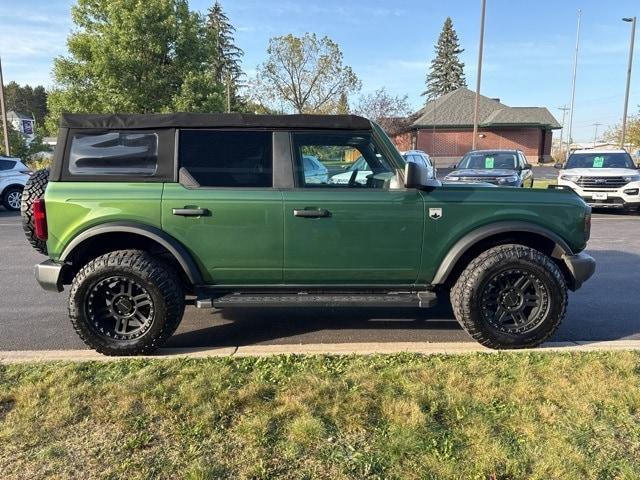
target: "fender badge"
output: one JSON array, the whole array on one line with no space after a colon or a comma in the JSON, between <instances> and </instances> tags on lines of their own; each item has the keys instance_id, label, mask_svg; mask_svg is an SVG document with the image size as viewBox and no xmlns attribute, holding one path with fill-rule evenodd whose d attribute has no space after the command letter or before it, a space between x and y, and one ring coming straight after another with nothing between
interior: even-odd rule
<instances>
[{"instance_id":1,"label":"fender badge","mask_svg":"<svg viewBox=\"0 0 640 480\"><path fill-rule=\"evenodd\" d=\"M442 212L442 208L429 208L429 217L432 219L436 220L440 219L443 215Z\"/></svg>"}]
</instances>

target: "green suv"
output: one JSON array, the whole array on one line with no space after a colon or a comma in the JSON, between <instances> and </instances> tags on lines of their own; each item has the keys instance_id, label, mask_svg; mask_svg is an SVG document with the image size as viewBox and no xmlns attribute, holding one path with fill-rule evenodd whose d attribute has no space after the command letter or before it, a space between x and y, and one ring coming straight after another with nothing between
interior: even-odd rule
<instances>
[{"instance_id":1,"label":"green suv","mask_svg":"<svg viewBox=\"0 0 640 480\"><path fill-rule=\"evenodd\" d=\"M575 290L595 272L595 260L583 253L590 231L590 208L574 193L562 190L535 191L465 185L443 185L430 177L422 165L406 162L378 125L358 116L293 115L267 116L232 114L162 114L153 115L63 115L52 169L32 175L22 198L23 227L31 244L50 258L35 267L36 278L44 289L59 291L69 284L69 315L77 333L91 348L108 355L146 354L161 345L173 334L182 318L187 297L197 308L280 307L430 307L449 297L457 319L476 341L493 348L519 348L539 345L554 332L567 312L567 289ZM328 178L359 157L366 161L366 183L353 168L349 180L338 184L319 181L315 171L306 171L305 157L313 157L328 168Z\"/></svg>"}]
</instances>

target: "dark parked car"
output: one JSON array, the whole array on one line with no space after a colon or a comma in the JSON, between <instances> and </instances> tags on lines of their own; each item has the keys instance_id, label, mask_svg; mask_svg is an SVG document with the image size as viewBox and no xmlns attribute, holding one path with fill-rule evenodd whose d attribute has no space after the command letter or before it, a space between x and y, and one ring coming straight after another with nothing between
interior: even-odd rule
<instances>
[{"instance_id":1,"label":"dark parked car","mask_svg":"<svg viewBox=\"0 0 640 480\"><path fill-rule=\"evenodd\" d=\"M500 186L523 187L533 187L534 177L531 166L522 152L517 150L475 150L467 153L458 164L453 166L454 170L445 177L445 182L484 183L489 183Z\"/></svg>"}]
</instances>

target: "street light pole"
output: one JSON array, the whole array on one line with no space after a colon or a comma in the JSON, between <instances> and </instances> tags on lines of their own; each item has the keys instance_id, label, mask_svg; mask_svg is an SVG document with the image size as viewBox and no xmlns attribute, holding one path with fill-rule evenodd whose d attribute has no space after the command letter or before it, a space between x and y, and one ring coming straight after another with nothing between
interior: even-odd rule
<instances>
[{"instance_id":1,"label":"street light pole","mask_svg":"<svg viewBox=\"0 0 640 480\"><path fill-rule=\"evenodd\" d=\"M3 132L5 152L6 156L10 156L10 151L8 134L7 119L5 106L4 87L2 71L1 59L0 61L0 114L2 118Z\"/></svg>"},{"instance_id":2,"label":"street light pole","mask_svg":"<svg viewBox=\"0 0 640 480\"><path fill-rule=\"evenodd\" d=\"M479 46L478 59L477 76L476 89L474 111L473 129L472 150L476 150L476 145L478 132L479 102L481 82L482 61L483 53L484 28L485 22L486 0L482 0L481 5L481 14L480 33Z\"/></svg>"},{"instance_id":3,"label":"street light pole","mask_svg":"<svg viewBox=\"0 0 640 480\"><path fill-rule=\"evenodd\" d=\"M630 85L632 66L634 46L635 36L636 20L635 16L631 18L626 17L621 20L632 23L630 44L627 74L626 86L625 99L622 123L621 142L621 147L624 148L625 142L627 118L629 94L630 90Z\"/></svg>"},{"instance_id":4,"label":"street light pole","mask_svg":"<svg viewBox=\"0 0 640 480\"><path fill-rule=\"evenodd\" d=\"M578 58L579 46L580 32L581 10L578 10L577 15L577 25L576 42L574 62L573 72L572 93L570 110L569 119L569 129L567 141L566 159L568 159L570 147L572 139L572 129L574 112L575 100L576 79Z\"/></svg>"}]
</instances>

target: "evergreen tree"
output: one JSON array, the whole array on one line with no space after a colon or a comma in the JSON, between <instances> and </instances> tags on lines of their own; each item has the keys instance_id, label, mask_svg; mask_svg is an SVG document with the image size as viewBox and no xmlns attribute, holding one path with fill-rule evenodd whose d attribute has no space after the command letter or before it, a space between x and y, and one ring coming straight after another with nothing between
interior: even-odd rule
<instances>
[{"instance_id":1,"label":"evergreen tree","mask_svg":"<svg viewBox=\"0 0 640 480\"><path fill-rule=\"evenodd\" d=\"M346 93L342 93L340 96L337 106L336 113L339 114L349 114L350 110L348 101L348 97Z\"/></svg>"},{"instance_id":2,"label":"evergreen tree","mask_svg":"<svg viewBox=\"0 0 640 480\"><path fill-rule=\"evenodd\" d=\"M435 48L436 55L431 64L430 71L427 76L426 81L426 89L422 94L428 101L455 90L461 87L466 87L466 81L464 73L464 63L460 62L459 55L465 50L460 48L459 42L456 31L454 30L451 18L447 17Z\"/></svg>"},{"instance_id":3,"label":"evergreen tree","mask_svg":"<svg viewBox=\"0 0 640 480\"><path fill-rule=\"evenodd\" d=\"M229 91L232 97L232 104L236 104L238 100L236 96L238 81L243 74L241 66L241 59L244 54L243 50L236 46L234 38L235 27L231 23L229 19L223 10L218 0L214 4L208 11L206 26L206 34L211 51L210 54L210 67L212 71L213 78L216 83L228 85Z\"/></svg>"}]
</instances>

